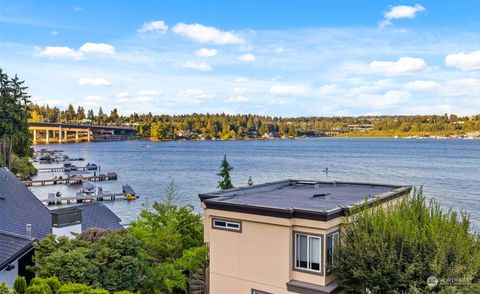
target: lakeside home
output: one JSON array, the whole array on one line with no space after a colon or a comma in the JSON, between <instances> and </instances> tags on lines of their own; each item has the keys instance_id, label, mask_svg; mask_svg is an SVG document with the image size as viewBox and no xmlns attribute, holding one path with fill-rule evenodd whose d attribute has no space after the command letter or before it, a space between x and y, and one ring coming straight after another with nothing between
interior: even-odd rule
<instances>
[{"instance_id":1,"label":"lakeside home","mask_svg":"<svg viewBox=\"0 0 480 294\"><path fill-rule=\"evenodd\" d=\"M102 203L81 204L50 210L29 190L6 168L0 168L0 283L7 282L8 286L12 287L15 279L18 275L25 276L28 282L35 275L26 268L33 265L32 257L34 253L33 243L42 239L52 233L58 236L74 237L73 233L81 233L91 228L96 228L110 230L122 230L121 219Z\"/></svg>"},{"instance_id":2,"label":"lakeside home","mask_svg":"<svg viewBox=\"0 0 480 294\"><path fill-rule=\"evenodd\" d=\"M337 293L344 291L337 283L335 275L331 271L335 247L340 238L342 227L346 220L345 215L355 206L364 204L379 205L393 204L408 196L412 187L380 184L291 180L275 182L203 194L199 195L204 211L204 238L209 247L209 268L207 274L210 294L236 293L269 294L304 293L314 294Z\"/></svg>"}]
</instances>

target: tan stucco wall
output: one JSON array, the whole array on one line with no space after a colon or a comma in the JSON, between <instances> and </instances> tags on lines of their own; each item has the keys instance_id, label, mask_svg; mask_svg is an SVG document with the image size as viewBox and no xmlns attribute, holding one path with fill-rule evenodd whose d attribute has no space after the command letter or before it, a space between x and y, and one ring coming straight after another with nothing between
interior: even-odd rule
<instances>
[{"instance_id":1,"label":"tan stucco wall","mask_svg":"<svg viewBox=\"0 0 480 294\"><path fill-rule=\"evenodd\" d=\"M233 293L250 293L252 288L273 293L289 293L286 288L286 283L293 279L321 285L325 285L325 277L320 275L305 273L292 270L293 264L293 232L297 231L321 235L325 235L332 231L338 230L341 218L327 223L309 220L293 219L284 219L254 215L207 209L204 214L205 220L205 242L209 243L210 249L210 294ZM242 233L215 229L211 227L212 217L242 221ZM324 236L323 241L323 249L326 245ZM323 262L326 257L324 253Z\"/></svg>"},{"instance_id":2,"label":"tan stucco wall","mask_svg":"<svg viewBox=\"0 0 480 294\"><path fill-rule=\"evenodd\" d=\"M335 275L325 275L325 267L322 275L301 272L293 270L293 231L323 235L323 250L322 263L325 264L326 258L326 234L339 230L345 218L338 218L328 222L324 222L301 219L288 219L241 213L210 209L204 209L205 242L210 244L210 253L210 294L246 294L251 293L251 288L276 294L293 293L287 291L286 283L293 279L325 286L335 280ZM212 218L220 218L241 221L242 225L242 233L216 229L212 229Z\"/></svg>"}]
</instances>

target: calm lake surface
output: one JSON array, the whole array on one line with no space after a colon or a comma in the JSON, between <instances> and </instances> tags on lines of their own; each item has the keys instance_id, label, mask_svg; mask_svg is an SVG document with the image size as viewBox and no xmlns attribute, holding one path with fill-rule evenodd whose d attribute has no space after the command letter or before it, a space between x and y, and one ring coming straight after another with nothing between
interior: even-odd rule
<instances>
[{"instance_id":1,"label":"calm lake surface","mask_svg":"<svg viewBox=\"0 0 480 294\"><path fill-rule=\"evenodd\" d=\"M113 202L105 202L122 220L126 224L135 219L142 209L164 199L164 188L173 179L181 196L180 202L190 204L199 209L198 193L215 191L218 179L217 173L224 153L234 168L232 178L235 186L246 185L249 177L256 183L286 179L310 179L328 181L360 181L423 186L425 194L436 199L446 208L462 209L471 214L472 224L475 230L480 230L480 140L433 140L361 138L319 138L315 139L282 140L146 142L151 148L140 148L143 142L135 141L85 143L54 145L37 145L34 149L61 149L71 157L86 157L86 162L75 162L79 167L89 162L100 164L102 173L113 171L119 175L119 181L101 182L96 183L106 191L114 192L121 191L121 184L130 184L141 198L131 202L120 200ZM41 199L47 198L48 193L60 191L65 196L73 196L80 186L56 185L30 188ZM38 178L53 178L53 173L40 173ZM327 175L323 171L327 166L330 171ZM41 167L49 167L53 165L41 165Z\"/></svg>"}]
</instances>

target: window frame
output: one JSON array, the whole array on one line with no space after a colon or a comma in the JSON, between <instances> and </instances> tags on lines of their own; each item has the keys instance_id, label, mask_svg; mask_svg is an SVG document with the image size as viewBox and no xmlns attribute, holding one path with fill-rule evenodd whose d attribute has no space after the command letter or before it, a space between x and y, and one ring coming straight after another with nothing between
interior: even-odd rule
<instances>
[{"instance_id":1,"label":"window frame","mask_svg":"<svg viewBox=\"0 0 480 294\"><path fill-rule=\"evenodd\" d=\"M251 290L251 294L272 294L272 293L259 290L255 289L252 288Z\"/></svg>"},{"instance_id":2,"label":"window frame","mask_svg":"<svg viewBox=\"0 0 480 294\"><path fill-rule=\"evenodd\" d=\"M242 231L242 221L230 219L220 218L213 217L215 218L212 218L212 224L211 222L212 228L212 229L228 231L232 232L241 233ZM215 224L216 221L225 222L225 226L219 226ZM238 229L236 228L229 227L228 224L238 224Z\"/></svg>"},{"instance_id":3,"label":"window frame","mask_svg":"<svg viewBox=\"0 0 480 294\"><path fill-rule=\"evenodd\" d=\"M335 230L337 231L330 232L326 237L326 264L325 262L326 267L326 271L327 275L331 274L332 272L331 266L334 264L335 247L338 246L335 241L335 235L337 235L337 240L339 244L340 240L340 230ZM331 236L333 241L332 254L332 261L330 264L329 254L328 249L329 251L329 246L328 241Z\"/></svg>"},{"instance_id":4,"label":"window frame","mask_svg":"<svg viewBox=\"0 0 480 294\"><path fill-rule=\"evenodd\" d=\"M311 274L323 276L324 274L324 234L317 234L306 232L297 231L293 231L292 234L293 251L292 254L292 270ZM319 240L319 270L308 269L308 268L297 267L297 235L303 235L307 236L307 263L310 255L309 248L309 237L318 238Z\"/></svg>"}]
</instances>

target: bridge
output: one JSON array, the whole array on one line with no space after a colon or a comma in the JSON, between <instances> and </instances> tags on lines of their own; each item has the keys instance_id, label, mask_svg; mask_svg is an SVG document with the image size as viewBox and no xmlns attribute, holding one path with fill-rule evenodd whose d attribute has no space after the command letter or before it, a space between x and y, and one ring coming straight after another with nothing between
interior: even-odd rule
<instances>
[{"instance_id":1,"label":"bridge","mask_svg":"<svg viewBox=\"0 0 480 294\"><path fill-rule=\"evenodd\" d=\"M50 143L84 142L101 141L113 141L126 140L130 137L135 135L134 128L130 127L104 126L70 124L60 123L29 122L29 129L33 134L33 144Z\"/></svg>"}]
</instances>

